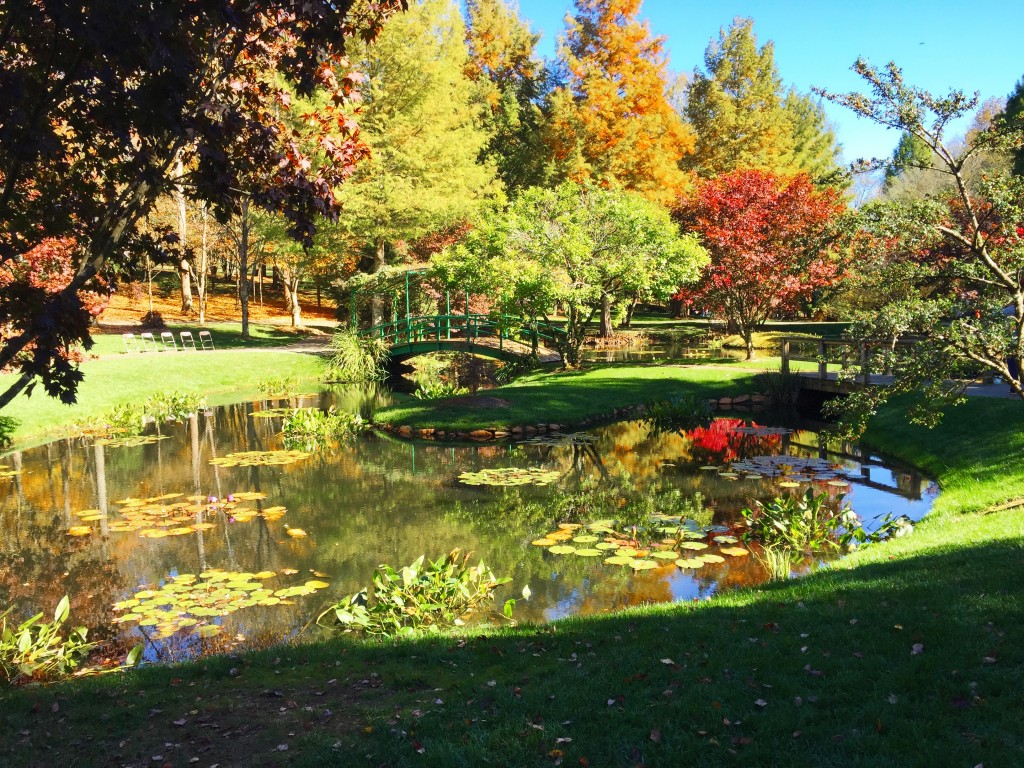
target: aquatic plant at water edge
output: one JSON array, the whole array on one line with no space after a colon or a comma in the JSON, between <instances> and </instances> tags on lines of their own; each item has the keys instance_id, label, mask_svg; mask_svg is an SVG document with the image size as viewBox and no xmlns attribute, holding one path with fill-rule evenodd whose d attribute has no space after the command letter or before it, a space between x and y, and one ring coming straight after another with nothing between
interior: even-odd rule
<instances>
[{"instance_id":1,"label":"aquatic plant at water edge","mask_svg":"<svg viewBox=\"0 0 1024 768\"><path fill-rule=\"evenodd\" d=\"M789 578L792 569L793 557L793 551L787 547L779 545L770 545L762 548L761 552L755 552L755 557L768 574L768 578L773 581L783 581Z\"/></svg>"},{"instance_id":2,"label":"aquatic plant at water edge","mask_svg":"<svg viewBox=\"0 0 1024 768\"><path fill-rule=\"evenodd\" d=\"M419 384L417 390L413 393L413 397L423 400L440 399L457 396L468 394L468 388L462 387L457 384L445 381L426 381Z\"/></svg>"},{"instance_id":3,"label":"aquatic plant at water edge","mask_svg":"<svg viewBox=\"0 0 1024 768\"><path fill-rule=\"evenodd\" d=\"M334 334L331 339L327 379L344 382L370 381L383 379L386 374L384 366L388 356L388 344L383 340L378 338L362 337L351 330L345 329Z\"/></svg>"},{"instance_id":4,"label":"aquatic plant at water edge","mask_svg":"<svg viewBox=\"0 0 1024 768\"><path fill-rule=\"evenodd\" d=\"M271 376L259 380L256 385L257 389L263 394L268 397L286 397L295 394L298 390L298 379L293 376Z\"/></svg>"},{"instance_id":5,"label":"aquatic plant at water edge","mask_svg":"<svg viewBox=\"0 0 1024 768\"><path fill-rule=\"evenodd\" d=\"M70 609L68 596L64 596L55 609L53 620L48 622L42 619L44 613L39 613L16 625L9 624L8 620L13 608L0 613L0 671L6 684L12 684L28 680L43 680L70 674L88 654L95 644L86 640L87 630L84 626L71 629L66 639L62 636L61 631L69 616Z\"/></svg>"},{"instance_id":6,"label":"aquatic plant at water edge","mask_svg":"<svg viewBox=\"0 0 1024 768\"><path fill-rule=\"evenodd\" d=\"M713 412L707 400L693 395L685 395L671 400L652 401L646 404L643 411L643 418L650 431L658 433L677 431L684 432L699 428L707 428L712 422Z\"/></svg>"},{"instance_id":7,"label":"aquatic plant at water edge","mask_svg":"<svg viewBox=\"0 0 1024 768\"><path fill-rule=\"evenodd\" d=\"M424 630L435 631L460 624L464 616L493 600L495 588L509 582L510 578L497 578L482 561L476 566L469 566L470 554L456 549L432 562L422 555L410 565L397 570L386 564L380 565L372 578L372 587L344 597L318 616L317 624L325 627L383 637L410 635Z\"/></svg>"},{"instance_id":8,"label":"aquatic plant at water edge","mask_svg":"<svg viewBox=\"0 0 1024 768\"><path fill-rule=\"evenodd\" d=\"M327 412L312 408L296 409L284 418L281 434L286 448L309 451L321 449L335 441L350 438L367 430L368 426L359 415L336 411L333 406Z\"/></svg>"},{"instance_id":9,"label":"aquatic plant at water edge","mask_svg":"<svg viewBox=\"0 0 1024 768\"><path fill-rule=\"evenodd\" d=\"M174 391L154 394L147 398L143 407L146 415L150 416L158 422L169 421L180 421L197 412L204 407L205 398L197 393Z\"/></svg>"},{"instance_id":10,"label":"aquatic plant at water edge","mask_svg":"<svg viewBox=\"0 0 1024 768\"><path fill-rule=\"evenodd\" d=\"M861 544L880 541L892 536L901 536L912 531L912 526L906 517L894 518L887 514L874 531L864 529L860 518L848 504L844 504L841 495L834 498L825 493L817 494L810 488L804 495L785 495L766 502L755 501L753 508L745 508L740 512L748 528L743 538L760 542L763 546L785 548L797 553L852 549Z\"/></svg>"}]
</instances>

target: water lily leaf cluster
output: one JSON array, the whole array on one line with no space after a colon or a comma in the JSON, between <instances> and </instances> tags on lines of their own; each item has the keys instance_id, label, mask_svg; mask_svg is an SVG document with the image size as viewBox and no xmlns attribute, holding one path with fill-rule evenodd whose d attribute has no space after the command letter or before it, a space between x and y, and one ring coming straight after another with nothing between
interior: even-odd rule
<instances>
[{"instance_id":1,"label":"water lily leaf cluster","mask_svg":"<svg viewBox=\"0 0 1024 768\"><path fill-rule=\"evenodd\" d=\"M559 478L559 471L536 468L492 468L474 472L468 471L459 475L459 482L466 485L477 486L489 486L506 487L528 485L546 486Z\"/></svg>"},{"instance_id":2,"label":"water lily leaf cluster","mask_svg":"<svg viewBox=\"0 0 1024 768\"><path fill-rule=\"evenodd\" d=\"M162 440L169 439L169 436L163 435L138 435L134 436L112 437L101 437L96 440L96 444L102 445L113 448L124 447L136 447L155 443Z\"/></svg>"},{"instance_id":3,"label":"water lily leaf cluster","mask_svg":"<svg viewBox=\"0 0 1024 768\"><path fill-rule=\"evenodd\" d=\"M721 555L740 557L748 555L747 549L735 545L739 539L726 533L729 529L724 526L701 526L692 520L664 515L652 515L645 529L649 535L643 536L639 527L633 525L625 532L614 520L599 520L587 524L561 523L557 529L532 542L533 546L544 547L553 555L584 557L603 557L604 564L627 567L639 571L674 565L682 569L697 569L709 564L719 564L727 559ZM720 554L702 551L718 545Z\"/></svg>"},{"instance_id":4,"label":"water lily leaf cluster","mask_svg":"<svg viewBox=\"0 0 1024 768\"><path fill-rule=\"evenodd\" d=\"M12 478L21 472L12 468L8 465L4 464L0 464L0 479L8 478Z\"/></svg>"},{"instance_id":5,"label":"water lily leaf cluster","mask_svg":"<svg viewBox=\"0 0 1024 768\"><path fill-rule=\"evenodd\" d=\"M292 598L310 595L329 586L326 582L315 579L288 586L279 586L275 580L280 577L273 570L254 573L211 569L198 574L178 574L165 581L162 585L141 589L131 597L113 604L113 609L121 613L113 622L121 624L135 624L156 639L167 638L182 630L192 629L193 633L206 637L218 634L221 625L211 622L244 608L295 604Z\"/></svg>"},{"instance_id":6,"label":"water lily leaf cluster","mask_svg":"<svg viewBox=\"0 0 1024 768\"><path fill-rule=\"evenodd\" d=\"M279 466L295 463L309 457L311 453L306 451L296 450L277 450L275 451L251 451L231 453L223 457L211 459L210 464L223 467Z\"/></svg>"},{"instance_id":7,"label":"water lily leaf cluster","mask_svg":"<svg viewBox=\"0 0 1024 768\"><path fill-rule=\"evenodd\" d=\"M267 494L257 492L241 492L221 498L195 494L184 498L180 492L145 498L128 498L116 501L118 516L111 518L98 509L82 510L74 513L82 524L69 527L67 534L73 536L85 536L93 532L93 527L84 523L107 522L107 531L124 533L137 532L143 538L160 538L190 534L216 527L210 520L223 514L228 522L247 522L259 516L271 522L281 519L287 510L282 505L259 509L242 506L242 502L264 500Z\"/></svg>"}]
</instances>

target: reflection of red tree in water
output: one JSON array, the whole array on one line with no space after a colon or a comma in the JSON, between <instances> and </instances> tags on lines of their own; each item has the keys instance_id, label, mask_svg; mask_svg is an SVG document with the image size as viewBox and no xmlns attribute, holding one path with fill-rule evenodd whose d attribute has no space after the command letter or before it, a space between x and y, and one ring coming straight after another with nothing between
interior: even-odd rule
<instances>
[{"instance_id":1,"label":"reflection of red tree in water","mask_svg":"<svg viewBox=\"0 0 1024 768\"><path fill-rule=\"evenodd\" d=\"M736 432L737 428L746 426L755 427L760 426L753 422L748 424L741 419L715 419L708 428L699 427L685 433L691 442L691 456L700 463L727 463L755 455L764 455L777 453L781 445L781 437L777 435L755 435Z\"/></svg>"}]
</instances>

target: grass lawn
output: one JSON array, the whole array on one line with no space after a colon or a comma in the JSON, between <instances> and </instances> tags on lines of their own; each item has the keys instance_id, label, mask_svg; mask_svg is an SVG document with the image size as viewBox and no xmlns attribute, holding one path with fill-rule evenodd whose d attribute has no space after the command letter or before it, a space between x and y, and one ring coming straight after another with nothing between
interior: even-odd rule
<instances>
[{"instance_id":1,"label":"grass lawn","mask_svg":"<svg viewBox=\"0 0 1024 768\"><path fill-rule=\"evenodd\" d=\"M225 402L242 394L256 393L258 382L271 374L276 377L288 376L306 380L318 379L322 369L322 361L315 355L283 351L229 349L217 352L132 354L84 361L80 368L86 376L79 388L77 404L69 406L45 395L40 386L31 397L21 395L2 411L2 415L16 418L20 423L13 436L16 443L21 445L57 432L78 421L99 416L118 404L143 401L153 392L170 391L195 392L208 396L210 405ZM14 376L0 376L0 391L14 381Z\"/></svg>"},{"instance_id":2,"label":"grass lawn","mask_svg":"<svg viewBox=\"0 0 1024 768\"><path fill-rule=\"evenodd\" d=\"M1020 509L985 514L982 507L1024 494L1024 404L977 398L932 431L907 428L899 421L902 402L890 407L871 427L874 444L935 474L945 490L935 510L910 537L863 550L808 577L689 603L654 606L536 626L464 631L460 636L378 644L347 639L274 648L264 652L0 693L0 763L11 766L84 765L501 766L1016 766L1024 764L1024 584L1024 515ZM694 387L712 386L702 369L678 369L695 375Z\"/></svg>"},{"instance_id":3,"label":"grass lawn","mask_svg":"<svg viewBox=\"0 0 1024 768\"><path fill-rule=\"evenodd\" d=\"M439 427L461 430L555 422L570 425L609 415L613 409L642 403L683 393L709 397L751 391L753 370L721 367L610 365L577 371L532 374L506 386L481 392L483 407L474 407L472 398L465 397L431 401L409 398L394 406L380 410L374 415L377 423L412 426L416 428Z\"/></svg>"}]
</instances>

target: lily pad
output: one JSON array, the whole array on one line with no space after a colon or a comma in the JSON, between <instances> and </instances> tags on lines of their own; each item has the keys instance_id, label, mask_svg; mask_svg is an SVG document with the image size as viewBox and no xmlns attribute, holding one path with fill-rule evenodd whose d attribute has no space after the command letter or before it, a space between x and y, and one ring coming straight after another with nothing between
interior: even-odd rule
<instances>
[{"instance_id":1,"label":"lily pad","mask_svg":"<svg viewBox=\"0 0 1024 768\"><path fill-rule=\"evenodd\" d=\"M597 557L603 554L601 550L588 548L581 548L575 550L574 555L582 557Z\"/></svg>"},{"instance_id":2,"label":"lily pad","mask_svg":"<svg viewBox=\"0 0 1024 768\"><path fill-rule=\"evenodd\" d=\"M717 535L713 537L714 541L720 544L734 544L738 542L738 538L734 536L730 535L726 535Z\"/></svg>"},{"instance_id":3,"label":"lily pad","mask_svg":"<svg viewBox=\"0 0 1024 768\"><path fill-rule=\"evenodd\" d=\"M633 559L630 566L635 570L639 571L644 570L650 570L659 567L657 561L646 559Z\"/></svg>"},{"instance_id":4,"label":"lily pad","mask_svg":"<svg viewBox=\"0 0 1024 768\"><path fill-rule=\"evenodd\" d=\"M559 544L551 547L549 551L554 554L561 555L567 555L576 553L576 548L570 545Z\"/></svg>"},{"instance_id":5,"label":"lily pad","mask_svg":"<svg viewBox=\"0 0 1024 768\"><path fill-rule=\"evenodd\" d=\"M526 485L546 485L557 480L561 474L557 471L538 468L492 468L473 472L463 472L458 479L462 484L474 486L487 486L506 487Z\"/></svg>"},{"instance_id":6,"label":"lily pad","mask_svg":"<svg viewBox=\"0 0 1024 768\"><path fill-rule=\"evenodd\" d=\"M712 554L708 554L702 554L698 556L698 560L699 559L706 563L712 564L716 564L725 562L725 558L718 555Z\"/></svg>"},{"instance_id":7,"label":"lily pad","mask_svg":"<svg viewBox=\"0 0 1024 768\"><path fill-rule=\"evenodd\" d=\"M573 541L577 543L591 543L599 541L599 537L592 535L581 535L573 538Z\"/></svg>"},{"instance_id":8,"label":"lily pad","mask_svg":"<svg viewBox=\"0 0 1024 768\"><path fill-rule=\"evenodd\" d=\"M684 559L676 559L675 564L679 567L685 569L697 569L703 566L706 563L700 558L686 558Z\"/></svg>"},{"instance_id":9,"label":"lily pad","mask_svg":"<svg viewBox=\"0 0 1024 768\"><path fill-rule=\"evenodd\" d=\"M720 553L734 557L740 557L749 555L749 551L747 549L740 547L725 547L720 549Z\"/></svg>"},{"instance_id":10,"label":"lily pad","mask_svg":"<svg viewBox=\"0 0 1024 768\"><path fill-rule=\"evenodd\" d=\"M210 464L223 467L279 466L290 464L307 458L312 454L308 452L296 450L279 450L277 451L252 451L231 453L223 457L211 459Z\"/></svg>"},{"instance_id":11,"label":"lily pad","mask_svg":"<svg viewBox=\"0 0 1024 768\"><path fill-rule=\"evenodd\" d=\"M694 541L684 541L679 544L679 549L694 550L700 550L705 549L709 546L706 543Z\"/></svg>"},{"instance_id":12,"label":"lily pad","mask_svg":"<svg viewBox=\"0 0 1024 768\"><path fill-rule=\"evenodd\" d=\"M673 560L677 558L677 553L673 551L658 551L651 553L650 557L658 559Z\"/></svg>"},{"instance_id":13,"label":"lily pad","mask_svg":"<svg viewBox=\"0 0 1024 768\"><path fill-rule=\"evenodd\" d=\"M619 549L620 545L614 542L600 542L595 545L596 549L608 551L609 550L615 550Z\"/></svg>"},{"instance_id":14,"label":"lily pad","mask_svg":"<svg viewBox=\"0 0 1024 768\"><path fill-rule=\"evenodd\" d=\"M611 565L622 566L630 565L634 562L633 558L620 555L605 558L604 563Z\"/></svg>"},{"instance_id":15,"label":"lily pad","mask_svg":"<svg viewBox=\"0 0 1024 768\"><path fill-rule=\"evenodd\" d=\"M544 537L539 539L534 540L530 543L534 546L545 547L549 547L557 544L557 540L548 537Z\"/></svg>"}]
</instances>

